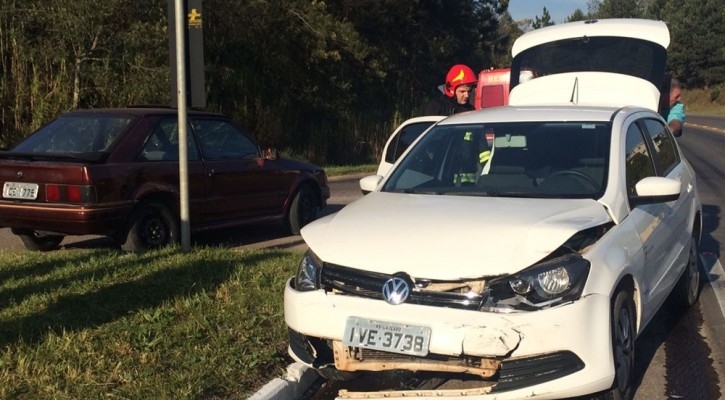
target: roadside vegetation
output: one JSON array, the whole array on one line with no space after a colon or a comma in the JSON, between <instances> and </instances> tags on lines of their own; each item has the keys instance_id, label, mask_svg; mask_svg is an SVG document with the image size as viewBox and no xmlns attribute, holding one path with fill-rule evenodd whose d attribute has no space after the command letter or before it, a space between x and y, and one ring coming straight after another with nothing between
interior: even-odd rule
<instances>
[{"instance_id":1,"label":"roadside vegetation","mask_svg":"<svg viewBox=\"0 0 725 400\"><path fill-rule=\"evenodd\" d=\"M139 255L123 253L112 249L72 250L43 253L0 253L0 399L94 399L107 398L140 399L246 399L270 379L282 375L290 360L286 352L287 336L283 318L283 292L285 282L294 272L301 253L277 250L237 250L221 248L198 247L187 253L171 248Z\"/></svg>"},{"instance_id":2,"label":"roadside vegetation","mask_svg":"<svg viewBox=\"0 0 725 400\"><path fill-rule=\"evenodd\" d=\"M476 70L509 66L512 42L527 30L565 22L552 20L545 7L534 19L513 20L508 10L509 0L468 0L380 2L336 2L297 0L277 1L240 1L204 0L202 20L205 64L206 110L227 114L251 131L265 145L322 165L361 164L375 163L389 134L402 121L416 114L429 98L437 95L445 73L454 63L464 63ZM171 104L170 70L167 1L147 1L142 8L133 0L15 0L4 2L0 22L0 147L8 147L64 111L77 108L121 107L140 104ZM687 89L709 91L703 109L718 103L725 80L725 23L725 9L718 1L634 0L590 0L586 10L572 9L566 22L593 18L647 18L665 20L672 34L668 55L668 72L679 79Z\"/></svg>"}]
</instances>

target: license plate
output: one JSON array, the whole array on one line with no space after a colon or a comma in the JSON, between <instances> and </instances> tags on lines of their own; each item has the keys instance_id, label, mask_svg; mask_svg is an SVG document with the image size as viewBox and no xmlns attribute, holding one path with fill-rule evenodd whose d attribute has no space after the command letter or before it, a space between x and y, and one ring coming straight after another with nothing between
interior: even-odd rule
<instances>
[{"instance_id":1,"label":"license plate","mask_svg":"<svg viewBox=\"0 0 725 400\"><path fill-rule=\"evenodd\" d=\"M28 199L33 200L37 198L38 190L38 184L32 183L10 182L5 182L3 188L3 198L24 199Z\"/></svg>"},{"instance_id":2,"label":"license plate","mask_svg":"<svg viewBox=\"0 0 725 400\"><path fill-rule=\"evenodd\" d=\"M390 352L420 356L424 356L428 354L431 329L429 327L366 319L354 317L347 318L343 343L350 346L367 348Z\"/></svg>"}]
</instances>

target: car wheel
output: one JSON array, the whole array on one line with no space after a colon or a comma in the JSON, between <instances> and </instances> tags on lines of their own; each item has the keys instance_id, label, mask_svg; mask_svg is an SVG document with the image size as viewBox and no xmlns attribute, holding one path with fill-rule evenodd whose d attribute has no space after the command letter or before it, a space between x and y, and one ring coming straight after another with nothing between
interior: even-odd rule
<instances>
[{"instance_id":1,"label":"car wheel","mask_svg":"<svg viewBox=\"0 0 725 400\"><path fill-rule=\"evenodd\" d=\"M12 232L18 236L27 250L36 251L49 251L58 249L59 245L65 236L59 235L42 235L35 231L14 231Z\"/></svg>"},{"instance_id":2,"label":"car wheel","mask_svg":"<svg viewBox=\"0 0 725 400\"><path fill-rule=\"evenodd\" d=\"M673 294L673 299L678 307L686 308L692 306L697 300L699 296L700 288L699 250L696 238L692 237L690 242L689 255L685 268L674 289Z\"/></svg>"},{"instance_id":3,"label":"car wheel","mask_svg":"<svg viewBox=\"0 0 725 400\"><path fill-rule=\"evenodd\" d=\"M288 224L290 232L294 235L298 235L304 226L317 218L318 205L316 193L313 188L308 185L302 185L296 194L291 204L288 214Z\"/></svg>"},{"instance_id":4,"label":"car wheel","mask_svg":"<svg viewBox=\"0 0 725 400\"><path fill-rule=\"evenodd\" d=\"M126 251L139 253L147 250L160 248L166 246L178 243L179 237L179 223L168 207L159 202L146 202L139 204L132 213L128 223L128 230L122 249Z\"/></svg>"},{"instance_id":5,"label":"car wheel","mask_svg":"<svg viewBox=\"0 0 725 400\"><path fill-rule=\"evenodd\" d=\"M615 376L612 388L609 391L598 398L613 400L627 400L632 399L634 376L635 338L636 340L635 323L635 311L631 291L625 287L617 291L612 302L611 313L611 331Z\"/></svg>"}]
</instances>

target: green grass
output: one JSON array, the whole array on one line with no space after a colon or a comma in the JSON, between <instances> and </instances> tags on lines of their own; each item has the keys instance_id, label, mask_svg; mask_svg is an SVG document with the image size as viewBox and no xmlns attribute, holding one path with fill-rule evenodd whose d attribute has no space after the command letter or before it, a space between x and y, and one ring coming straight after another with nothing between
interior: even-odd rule
<instances>
[{"instance_id":1,"label":"green grass","mask_svg":"<svg viewBox=\"0 0 725 400\"><path fill-rule=\"evenodd\" d=\"M277 250L239 251L221 248L193 248L188 254L173 248L131 256L111 249L61 251L49 253L0 253L0 399L246 399L270 379L282 375L290 360L286 352L287 338L283 315L283 294L285 282L294 272L300 253Z\"/></svg>"},{"instance_id":2,"label":"green grass","mask_svg":"<svg viewBox=\"0 0 725 400\"><path fill-rule=\"evenodd\" d=\"M683 90L681 97L682 101L685 105L687 114L714 114L725 115L725 88L714 87L710 89L705 89Z\"/></svg>"},{"instance_id":3,"label":"green grass","mask_svg":"<svg viewBox=\"0 0 725 400\"><path fill-rule=\"evenodd\" d=\"M345 175L359 173L376 173L378 165L376 164L364 164L366 165L348 166L328 166L324 167L326 173L328 177Z\"/></svg>"}]
</instances>

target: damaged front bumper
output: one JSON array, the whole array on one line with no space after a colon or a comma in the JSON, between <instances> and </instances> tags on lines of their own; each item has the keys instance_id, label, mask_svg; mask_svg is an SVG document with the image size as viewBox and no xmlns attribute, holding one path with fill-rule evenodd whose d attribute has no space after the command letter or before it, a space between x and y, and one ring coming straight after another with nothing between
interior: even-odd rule
<instances>
[{"instance_id":1,"label":"damaged front bumper","mask_svg":"<svg viewBox=\"0 0 725 400\"><path fill-rule=\"evenodd\" d=\"M479 380L481 384L452 397L471 396L475 398L555 398L570 397L601 391L610 387L614 376L609 328L609 300L606 296L590 295L575 302L542 311L505 314L406 304L392 305L376 300L333 294L322 291L298 292L288 282L285 292L285 319L290 331L290 355L298 361L318 369L332 366L342 371L372 371L401 370L467 374ZM431 327L431 332L428 355L420 357L344 345L342 336L349 316ZM409 397L411 393L396 395L386 391L380 398ZM366 393L364 398L376 398L376 393ZM346 392L347 398L356 398L357 394Z\"/></svg>"}]
</instances>

